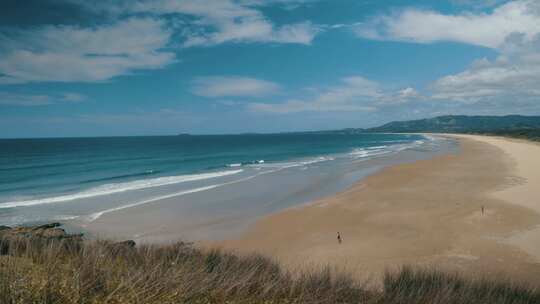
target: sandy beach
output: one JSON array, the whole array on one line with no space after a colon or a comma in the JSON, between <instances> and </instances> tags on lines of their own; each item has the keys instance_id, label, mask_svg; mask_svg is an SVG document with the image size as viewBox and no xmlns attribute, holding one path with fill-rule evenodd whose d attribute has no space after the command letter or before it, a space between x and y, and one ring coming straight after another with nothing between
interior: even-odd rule
<instances>
[{"instance_id":1,"label":"sandy beach","mask_svg":"<svg viewBox=\"0 0 540 304\"><path fill-rule=\"evenodd\" d=\"M288 267L294 268L328 266L346 270L362 278L376 280L386 271L405 265L435 266L439 269L461 272L467 275L496 276L531 282L540 282L540 145L524 141L482 136L456 136L460 142L459 153L389 167L363 180L346 191L302 207L289 209L263 218L239 238L218 243L217 245L240 253L258 252L275 258ZM342 244L338 244L336 237L338 230L343 238Z\"/></svg>"}]
</instances>

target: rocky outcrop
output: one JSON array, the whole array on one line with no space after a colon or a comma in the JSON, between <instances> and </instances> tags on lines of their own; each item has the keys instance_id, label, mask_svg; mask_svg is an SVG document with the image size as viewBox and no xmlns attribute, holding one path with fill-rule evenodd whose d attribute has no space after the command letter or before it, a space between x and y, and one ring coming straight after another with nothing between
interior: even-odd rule
<instances>
[{"instance_id":1,"label":"rocky outcrop","mask_svg":"<svg viewBox=\"0 0 540 304\"><path fill-rule=\"evenodd\" d=\"M14 250L18 247L23 247L32 246L38 249L52 242L60 242L62 248L70 250L79 250L83 244L83 234L71 234L67 232L62 228L60 223L51 223L43 225L12 227L4 226L0 226L0 255L10 254L10 250ZM121 242L111 243L107 246L112 254L118 254L127 252L133 249L136 245L135 241L131 240Z\"/></svg>"},{"instance_id":2,"label":"rocky outcrop","mask_svg":"<svg viewBox=\"0 0 540 304\"><path fill-rule=\"evenodd\" d=\"M5 255L18 248L22 248L32 246L36 248L40 248L52 242L61 242L63 247L67 249L76 249L80 248L83 240L83 234L69 234L62 228L60 223L51 223L46 225L13 227L4 226L0 226L0 254Z\"/></svg>"},{"instance_id":3,"label":"rocky outcrop","mask_svg":"<svg viewBox=\"0 0 540 304\"><path fill-rule=\"evenodd\" d=\"M26 226L16 227L12 228L7 226L0 226L0 238L4 239L21 238L30 238L53 239L78 239L82 240L82 234L71 234L67 233L64 229L60 228L61 224L59 223L52 223L48 224L35 226Z\"/></svg>"}]
</instances>

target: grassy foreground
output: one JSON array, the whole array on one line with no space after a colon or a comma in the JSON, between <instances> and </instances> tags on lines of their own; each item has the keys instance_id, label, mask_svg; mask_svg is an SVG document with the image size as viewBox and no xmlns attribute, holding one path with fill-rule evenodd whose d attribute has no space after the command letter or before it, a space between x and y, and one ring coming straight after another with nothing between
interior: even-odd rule
<instances>
[{"instance_id":1,"label":"grassy foreground","mask_svg":"<svg viewBox=\"0 0 540 304\"><path fill-rule=\"evenodd\" d=\"M269 259L256 255L241 257L218 251L201 251L183 243L164 246L142 246L132 247L130 243L115 244L104 241L75 241L68 239L55 240L39 238L25 237L0 241L0 303L375 303L379 304L394 303L473 303L477 304L520 303L540 303L540 293L508 284L485 281L471 281L438 272L415 270L406 267L400 272L386 275L383 290L370 290L347 275L326 270L293 274L283 270Z\"/></svg>"}]
</instances>

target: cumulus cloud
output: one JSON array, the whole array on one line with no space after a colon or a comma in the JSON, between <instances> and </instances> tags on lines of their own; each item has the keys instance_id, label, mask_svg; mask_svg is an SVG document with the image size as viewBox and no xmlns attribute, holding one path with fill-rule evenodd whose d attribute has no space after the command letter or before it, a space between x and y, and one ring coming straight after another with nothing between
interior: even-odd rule
<instances>
[{"instance_id":1,"label":"cumulus cloud","mask_svg":"<svg viewBox=\"0 0 540 304\"><path fill-rule=\"evenodd\" d=\"M116 76L127 74L139 69L154 69L161 68L175 61L175 53L163 50L171 37L171 33L160 21L148 18L131 18L117 23L91 28L86 28L75 26L49 26L33 29L22 29L0 33L0 84L21 83L47 81L70 82L88 82L103 81Z\"/></svg>"},{"instance_id":2,"label":"cumulus cloud","mask_svg":"<svg viewBox=\"0 0 540 304\"><path fill-rule=\"evenodd\" d=\"M355 31L359 36L370 39L389 40L423 43L432 43L440 41L451 41L487 47L495 50L500 53L495 60L479 59L474 62L464 71L437 79L429 87L427 97L437 102L456 102L476 107L482 105L488 108L510 109L512 105L523 107L535 107L540 108L538 104L540 76L540 2L532 0L518 0L501 4L488 13L476 13L466 12L454 15L446 15L438 12L415 9L405 9L389 15L376 16L371 20L356 26ZM411 92L403 91L404 95L415 94Z\"/></svg>"},{"instance_id":3,"label":"cumulus cloud","mask_svg":"<svg viewBox=\"0 0 540 304\"><path fill-rule=\"evenodd\" d=\"M522 34L516 34L509 36L505 50L498 58L492 61L485 59L478 60L472 64L470 68L460 73L446 76L434 82L432 86L433 97L437 99L447 99L471 103L477 102L486 99L498 99L507 103L515 102L515 97L526 99L533 97L540 98L540 33L531 41Z\"/></svg>"},{"instance_id":4,"label":"cumulus cloud","mask_svg":"<svg viewBox=\"0 0 540 304\"><path fill-rule=\"evenodd\" d=\"M264 4L269 5L270 3L250 2L237 2L229 0L174 1L168 0L159 0L155 1L139 1L130 8L138 12L152 12L156 14L182 14L195 16L198 20L194 24L190 24L191 28L184 29L187 36L184 43L185 47L200 45L206 46L229 42L265 42L309 44L320 30L318 27L307 21L298 23L277 26L264 16L256 7ZM272 3L298 3L298 1L272 1Z\"/></svg>"},{"instance_id":5,"label":"cumulus cloud","mask_svg":"<svg viewBox=\"0 0 540 304\"><path fill-rule=\"evenodd\" d=\"M194 80L192 84L192 93L199 96L216 98L214 97L257 97L266 96L277 93L281 88L278 84L264 80L254 78L233 76L216 76L212 77L201 77Z\"/></svg>"},{"instance_id":6,"label":"cumulus cloud","mask_svg":"<svg viewBox=\"0 0 540 304\"><path fill-rule=\"evenodd\" d=\"M523 33L525 39L531 39L540 32L540 2L533 0L524 0L520 1L511 1L496 8L490 13L474 13L466 12L454 15L448 15L433 11L416 9L404 9L393 14L377 16L367 22L357 25L355 29L356 34L361 37L370 39L406 41L421 43L429 43L439 41L452 41L482 46L492 48L498 48L502 46L509 35L516 32Z\"/></svg>"},{"instance_id":7,"label":"cumulus cloud","mask_svg":"<svg viewBox=\"0 0 540 304\"><path fill-rule=\"evenodd\" d=\"M251 103L247 106L249 110L258 112L279 113L314 112L329 112L362 111L366 112L374 111L381 107L408 101L412 96L416 97L416 90L409 88L396 92L386 91L382 89L380 84L360 76L352 76L341 79L339 84L325 89L319 90L312 98L306 99L291 99L281 103Z\"/></svg>"},{"instance_id":8,"label":"cumulus cloud","mask_svg":"<svg viewBox=\"0 0 540 304\"><path fill-rule=\"evenodd\" d=\"M258 9L261 5L279 4L300 4L304 2L300 0L280 0L268 2L221 0L180 1L166 0L102 1L98 3L78 0L63 0L92 11L95 15L104 14L108 23L91 26L53 25L22 29L12 28L0 28L0 84L11 84L48 81L61 82L90 82L105 81L117 76L131 74L139 70L161 69L177 61L175 47L209 46L229 42L261 42L310 44L320 29L308 21L277 26Z\"/></svg>"},{"instance_id":9,"label":"cumulus cloud","mask_svg":"<svg viewBox=\"0 0 540 304\"><path fill-rule=\"evenodd\" d=\"M238 21L220 25L220 30L202 33L193 33L189 35L183 45L186 47L199 46L210 46L227 42L260 42L289 43L304 44L309 45L320 30L310 22L306 22L283 26L276 28L271 24L263 20L236 20Z\"/></svg>"},{"instance_id":10,"label":"cumulus cloud","mask_svg":"<svg viewBox=\"0 0 540 304\"><path fill-rule=\"evenodd\" d=\"M415 98L421 95L412 87L408 87L398 91L398 96L402 99Z\"/></svg>"},{"instance_id":11,"label":"cumulus cloud","mask_svg":"<svg viewBox=\"0 0 540 304\"><path fill-rule=\"evenodd\" d=\"M118 15L127 14L149 14L155 16L166 16L172 19L181 20L181 31L182 45L186 47L199 46L210 46L227 42L261 42L309 44L322 29L308 21L281 25L277 26L261 12L260 8L264 6L279 6L290 9L294 8L311 1L303 0L272 0L268 1L252 0L200 0L196 1L158 0L125 0L105 1L97 4L79 0L68 0L84 6L90 10L106 11ZM186 15L192 18L185 19Z\"/></svg>"}]
</instances>

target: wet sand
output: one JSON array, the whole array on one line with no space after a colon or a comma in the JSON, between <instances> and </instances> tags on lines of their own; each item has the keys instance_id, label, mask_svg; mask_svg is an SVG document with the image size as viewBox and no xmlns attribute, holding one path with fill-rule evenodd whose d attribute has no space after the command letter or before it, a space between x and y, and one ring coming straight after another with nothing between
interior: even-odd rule
<instances>
[{"instance_id":1,"label":"wet sand","mask_svg":"<svg viewBox=\"0 0 540 304\"><path fill-rule=\"evenodd\" d=\"M365 179L346 191L302 207L288 209L261 219L239 238L216 243L221 247L241 253L257 252L273 257L286 266L294 269L327 266L346 270L361 278L378 281L384 272L405 265L431 267L476 276L500 276L526 282L540 282L540 146L529 142L478 136L458 136L461 148L459 153L389 167ZM339 230L344 240L338 245L336 235Z\"/></svg>"}]
</instances>

